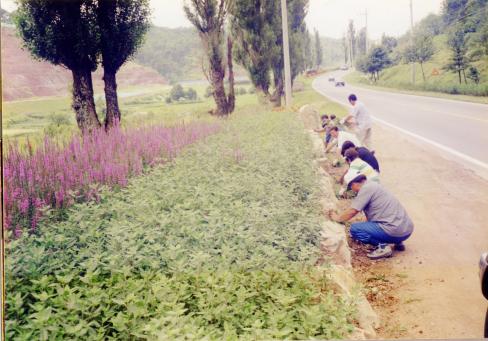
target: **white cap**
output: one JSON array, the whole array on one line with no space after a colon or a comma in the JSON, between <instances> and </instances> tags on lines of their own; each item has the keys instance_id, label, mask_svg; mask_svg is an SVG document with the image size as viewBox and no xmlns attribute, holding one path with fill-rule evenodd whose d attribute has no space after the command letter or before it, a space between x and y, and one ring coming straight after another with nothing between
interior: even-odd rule
<instances>
[{"instance_id":1,"label":"white cap","mask_svg":"<svg viewBox=\"0 0 488 341\"><path fill-rule=\"evenodd\" d=\"M350 183L357 177L362 174L357 170L355 170L349 169L345 176L344 177L344 183L345 183L348 190L350 189Z\"/></svg>"}]
</instances>

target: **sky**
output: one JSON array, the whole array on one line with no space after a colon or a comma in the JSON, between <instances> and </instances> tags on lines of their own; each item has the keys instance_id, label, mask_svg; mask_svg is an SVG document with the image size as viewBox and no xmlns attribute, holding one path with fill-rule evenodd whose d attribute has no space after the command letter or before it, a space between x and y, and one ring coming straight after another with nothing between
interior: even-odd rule
<instances>
[{"instance_id":1,"label":"sky","mask_svg":"<svg viewBox=\"0 0 488 341\"><path fill-rule=\"evenodd\" d=\"M409 0L310 0L309 13L306 20L310 30L317 29L321 35L336 38L341 38L346 30L349 19L354 20L357 30L365 25L365 11L368 15L368 35L370 39L379 39L383 33L394 36L399 36L406 32L410 26ZM184 0L151 0L151 5L153 9L153 21L156 25L174 28L191 26L184 14L183 9ZM431 13L439 13L443 0L412 0L414 23ZM16 9L14 0L0 0L2 7L8 10Z\"/></svg>"}]
</instances>

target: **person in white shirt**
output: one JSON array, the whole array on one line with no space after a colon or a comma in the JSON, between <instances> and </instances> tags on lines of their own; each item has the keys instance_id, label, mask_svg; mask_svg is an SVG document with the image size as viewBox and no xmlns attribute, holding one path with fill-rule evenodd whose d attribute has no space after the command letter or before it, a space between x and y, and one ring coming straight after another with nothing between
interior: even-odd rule
<instances>
[{"instance_id":1,"label":"person in white shirt","mask_svg":"<svg viewBox=\"0 0 488 341\"><path fill-rule=\"evenodd\" d=\"M353 133L350 133L345 131L339 130L339 128L335 126L331 128L330 129L330 134L333 139L326 149L326 152L330 152L334 147L337 148L340 153L341 148L344 143L344 142L349 141L353 142L356 146L362 146L361 142L358 139Z\"/></svg>"},{"instance_id":2,"label":"person in white shirt","mask_svg":"<svg viewBox=\"0 0 488 341\"><path fill-rule=\"evenodd\" d=\"M353 118L355 122L357 135L362 144L371 150L372 121L368 111L363 103L358 101L356 95L352 94L347 98L352 106L352 112L342 120L341 123L344 123L348 121Z\"/></svg>"}]
</instances>

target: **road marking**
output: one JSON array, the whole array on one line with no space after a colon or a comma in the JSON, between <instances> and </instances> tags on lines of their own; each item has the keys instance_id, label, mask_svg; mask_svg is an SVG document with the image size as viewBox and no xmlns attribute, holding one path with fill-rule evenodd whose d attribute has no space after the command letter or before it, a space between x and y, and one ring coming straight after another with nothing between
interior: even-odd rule
<instances>
[{"instance_id":1,"label":"road marking","mask_svg":"<svg viewBox=\"0 0 488 341\"><path fill-rule=\"evenodd\" d=\"M488 164L465 154L436 142L404 129L392 124L385 121L372 116L374 120L380 123L395 129L403 133L413 137L440 149L459 158L479 167L483 168L484 170L488 170ZM312 87L318 92L324 96L340 104L345 104L345 102L341 100L334 99L333 97L326 94L321 89L317 89L315 81L312 83Z\"/></svg>"},{"instance_id":2,"label":"road marking","mask_svg":"<svg viewBox=\"0 0 488 341\"><path fill-rule=\"evenodd\" d=\"M397 130L405 134L409 135L434 146L457 157L462 159L475 165L488 170L488 164L467 155L451 148L416 134L409 131L387 122L377 118L373 116L372 119L384 125L388 126Z\"/></svg>"}]
</instances>

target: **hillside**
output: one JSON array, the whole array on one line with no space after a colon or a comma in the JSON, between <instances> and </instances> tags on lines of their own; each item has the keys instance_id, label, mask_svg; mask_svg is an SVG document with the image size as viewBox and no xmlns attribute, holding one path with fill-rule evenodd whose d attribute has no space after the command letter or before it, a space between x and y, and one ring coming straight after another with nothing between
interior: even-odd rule
<instances>
[{"instance_id":1,"label":"hillside","mask_svg":"<svg viewBox=\"0 0 488 341\"><path fill-rule=\"evenodd\" d=\"M357 73L348 76L349 81L408 90L431 91L458 95L488 96L488 2L473 0L446 0L443 4L441 15L431 14L414 26L414 37L427 37L429 43L431 37L434 53L423 65L425 80L422 71L421 65L416 63L415 85L411 80L411 66L406 61L406 51L410 48L411 41L409 32L395 40L398 44L389 54L389 59L393 61L392 65L381 71L379 80L373 83L368 76ZM457 41L459 54L455 57L452 44ZM464 70L465 76L461 70L461 83L456 68ZM479 78L476 83L475 72ZM463 66L458 65L461 60Z\"/></svg>"},{"instance_id":2,"label":"hillside","mask_svg":"<svg viewBox=\"0 0 488 341\"><path fill-rule=\"evenodd\" d=\"M202 53L201 42L196 31L192 28L169 28L153 26L146 36L144 45L143 45L134 59L139 63L152 68L156 70L167 79L172 82L187 80L200 80L204 78L202 68L204 57ZM246 76L245 70L238 65L235 65L235 73L236 77L241 77Z\"/></svg>"},{"instance_id":3,"label":"hillside","mask_svg":"<svg viewBox=\"0 0 488 341\"><path fill-rule=\"evenodd\" d=\"M28 51L22 49L21 40L17 37L13 28L1 26L1 36L2 44L1 51L3 96L3 100L10 101L35 97L52 96L60 96L69 95L72 79L70 71L59 66L55 66L47 62L34 60ZM121 68L117 76L118 86L123 87L137 85L142 85L165 84L166 80L157 72L149 67L140 65L135 62L129 62ZM95 88L103 88L102 72L99 68L94 75L94 84Z\"/></svg>"},{"instance_id":4,"label":"hillside","mask_svg":"<svg viewBox=\"0 0 488 341\"><path fill-rule=\"evenodd\" d=\"M447 47L447 35L442 34L434 37L433 40L435 48L435 52L431 60L427 62L423 65L425 77L425 83L423 80L422 71L420 65L416 64L416 86L411 85L411 68L410 64L400 63L382 71L381 76L376 85L383 86L416 90L415 89L431 91L438 91L456 94L465 91L470 91L470 89L464 89L466 85L459 86L458 75L442 68L450 57L450 52ZM480 74L480 85L468 84L468 87L483 89L488 83L488 58L484 57L469 64L477 68ZM356 74L349 78L349 80L371 83L369 79L366 75L360 76Z\"/></svg>"}]
</instances>

